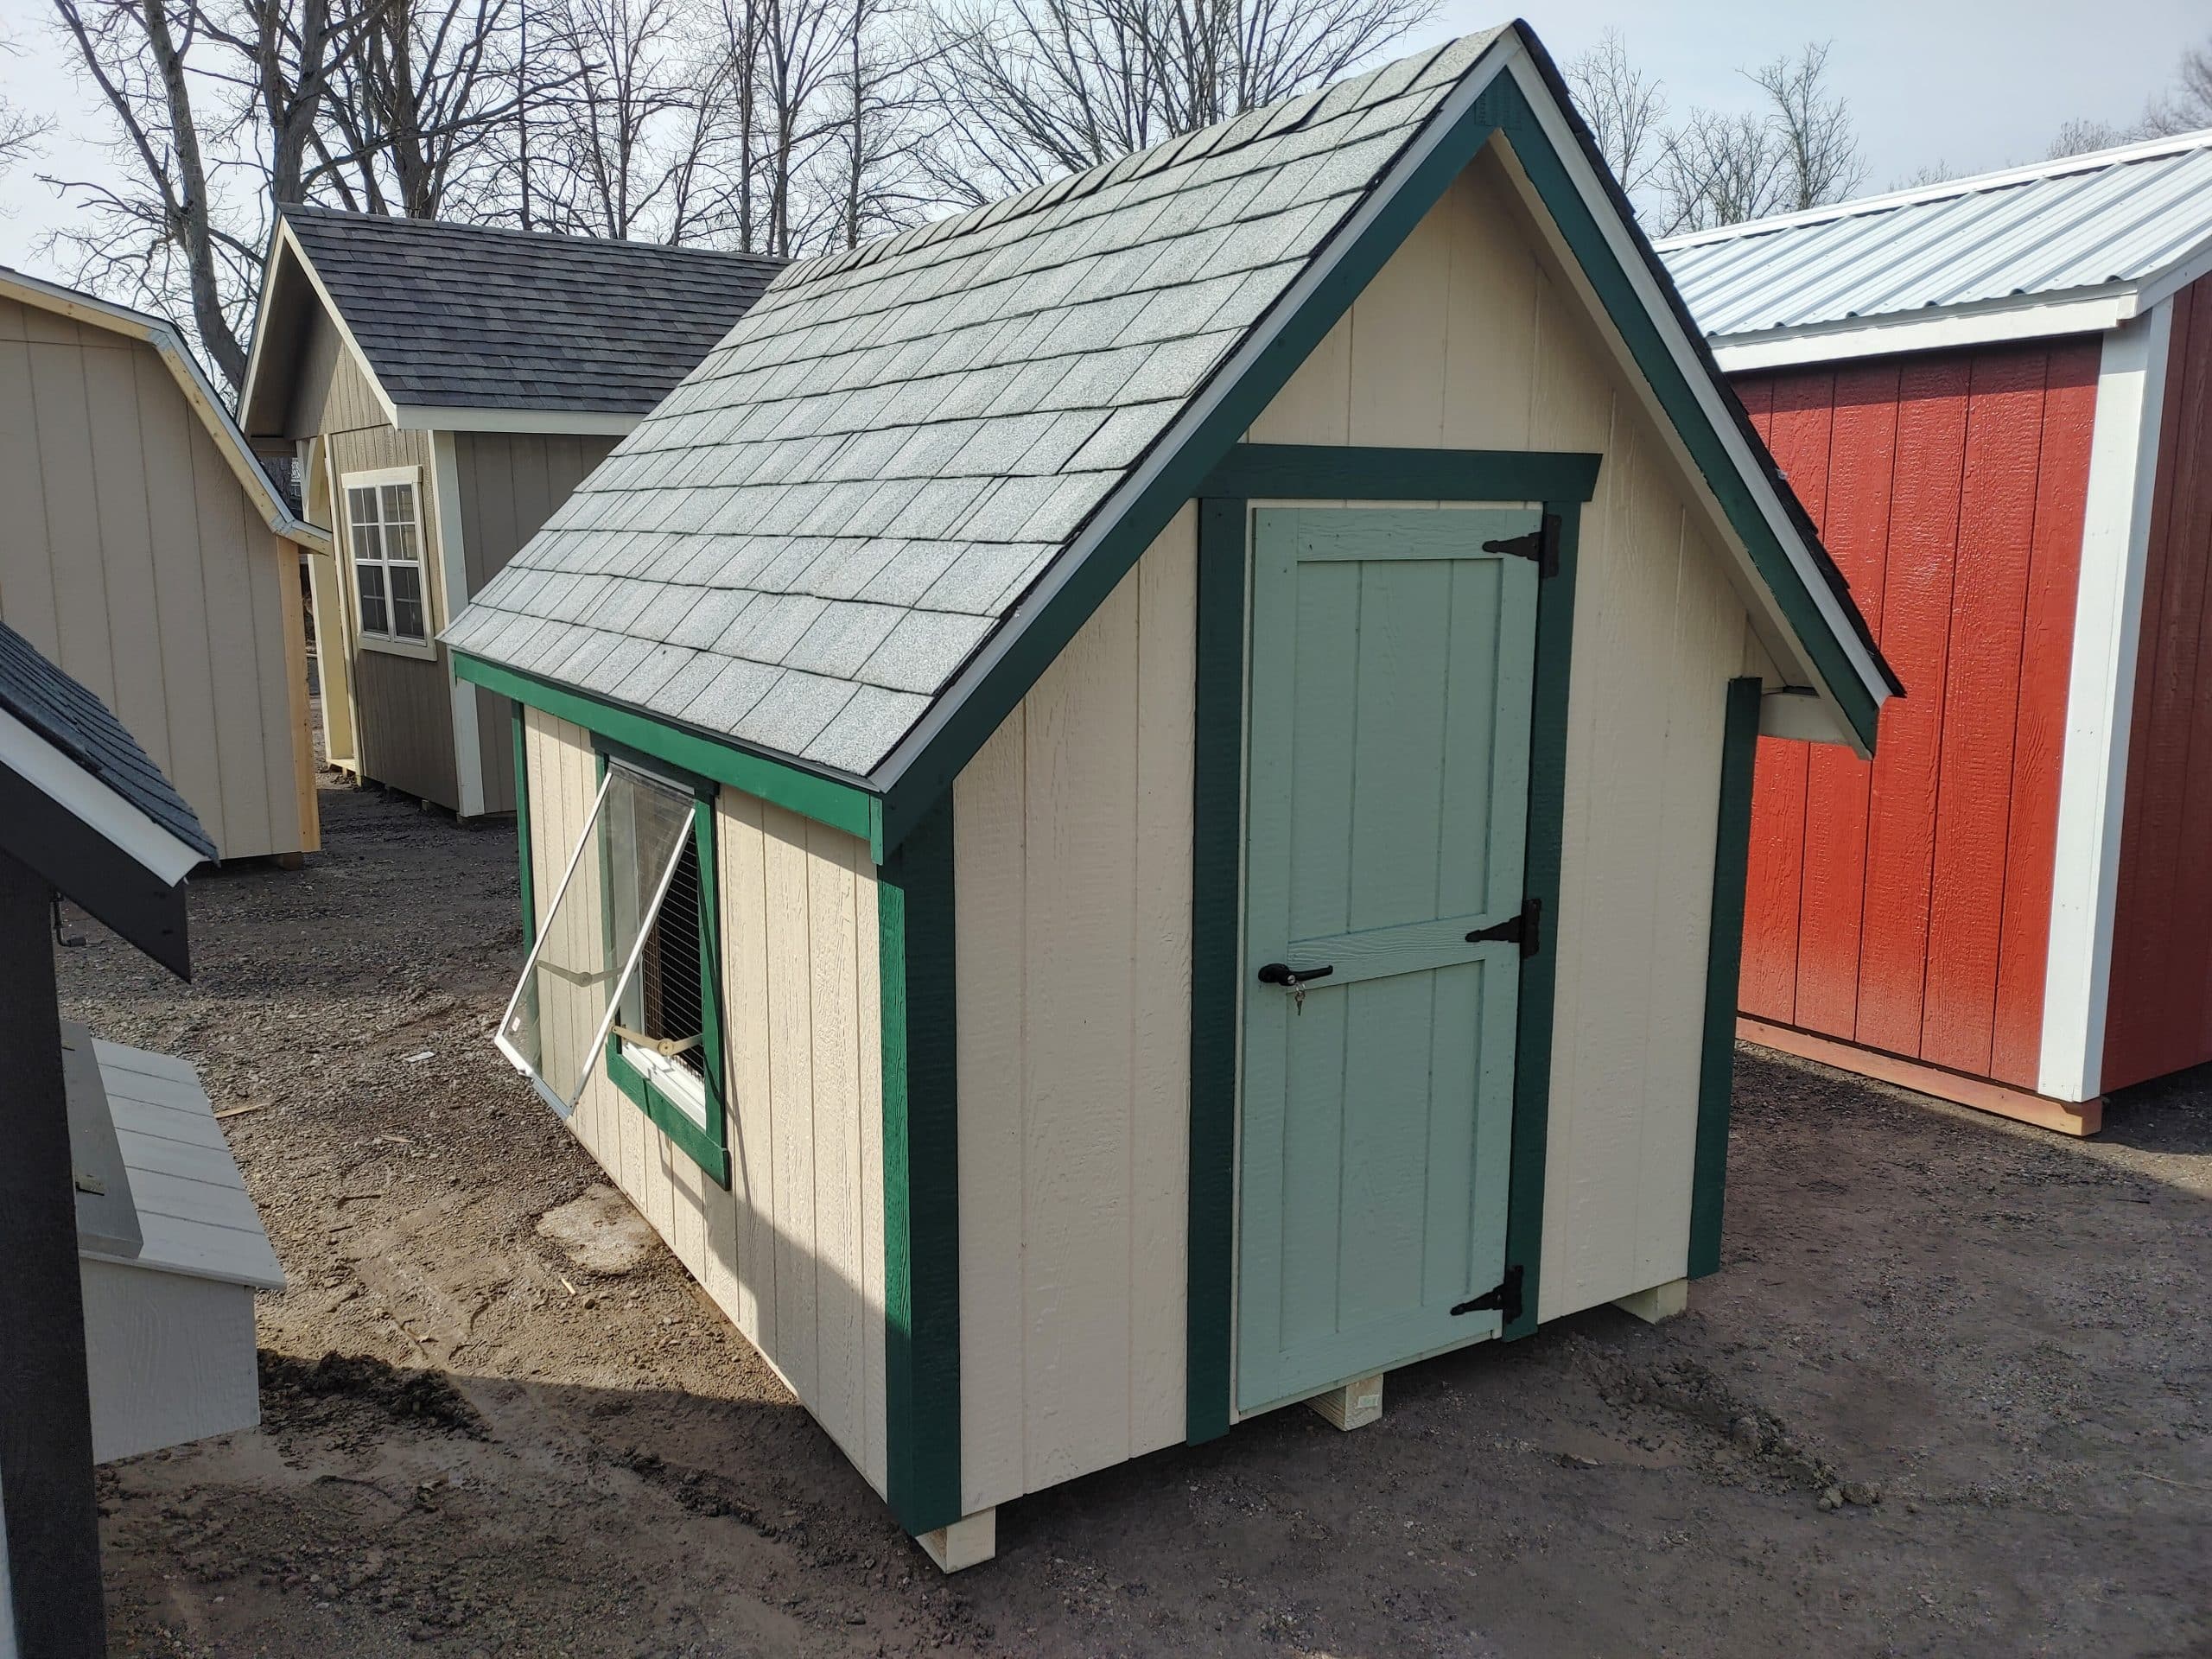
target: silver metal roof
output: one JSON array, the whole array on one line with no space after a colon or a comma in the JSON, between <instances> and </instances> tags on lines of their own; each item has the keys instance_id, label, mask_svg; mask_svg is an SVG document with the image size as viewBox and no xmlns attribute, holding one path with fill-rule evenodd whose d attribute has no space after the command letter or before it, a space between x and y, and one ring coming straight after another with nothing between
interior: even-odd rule
<instances>
[{"instance_id":1,"label":"silver metal roof","mask_svg":"<svg viewBox=\"0 0 2212 1659\"><path fill-rule=\"evenodd\" d=\"M2136 289L2185 270L2212 248L2212 130L1662 241L1656 245L1702 331L1717 340L1775 331L1904 318L2033 300Z\"/></svg>"}]
</instances>

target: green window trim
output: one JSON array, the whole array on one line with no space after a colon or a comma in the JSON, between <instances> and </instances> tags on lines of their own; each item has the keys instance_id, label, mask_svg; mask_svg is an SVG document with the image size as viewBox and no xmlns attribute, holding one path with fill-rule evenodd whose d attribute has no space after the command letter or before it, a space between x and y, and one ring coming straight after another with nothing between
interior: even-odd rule
<instances>
[{"instance_id":1,"label":"green window trim","mask_svg":"<svg viewBox=\"0 0 2212 1659\"><path fill-rule=\"evenodd\" d=\"M516 786L516 822L518 848L518 874L524 949L525 956L535 947L536 935L533 850L531 835L526 717L522 703L512 702L512 716Z\"/></svg>"},{"instance_id":2,"label":"green window trim","mask_svg":"<svg viewBox=\"0 0 2212 1659\"><path fill-rule=\"evenodd\" d=\"M1196 1443L1224 1434L1230 1426L1232 1390L1230 1313L1235 1284L1235 1199L1241 963L1249 503L1236 497L1200 500L1198 526L1192 1001L1186 1293L1186 1441ZM1551 918L1558 915L1563 836L1566 762L1580 499L1548 499L1542 507L1560 519L1558 572L1539 586L1524 889ZM1500 1340L1529 1336L1537 1327L1555 999L1556 951L1545 950L1522 961L1519 988L1505 1262L1522 1268L1522 1314L1499 1331ZM1362 467L1363 450L1348 449L1310 493L1325 499L1403 499L1402 451ZM1505 499L1528 499L1529 482L1546 477L1541 455L1531 478L1506 488Z\"/></svg>"},{"instance_id":3,"label":"green window trim","mask_svg":"<svg viewBox=\"0 0 2212 1659\"><path fill-rule=\"evenodd\" d=\"M884 856L883 804L880 798L862 787L735 746L729 741L625 708L565 685L455 651L451 655L456 677L562 719L683 774L725 785L868 842L874 859L880 863Z\"/></svg>"},{"instance_id":4,"label":"green window trim","mask_svg":"<svg viewBox=\"0 0 2212 1659\"><path fill-rule=\"evenodd\" d=\"M692 837L700 877L698 927L707 1124L702 1126L624 1056L622 1039L610 1032L606 1040L604 1059L610 1083L720 1186L730 1187L732 1162L728 1143L728 1077L721 950L720 946L715 800L718 786L715 781L675 770L655 756L594 735L596 773L603 780L609 754L692 793Z\"/></svg>"},{"instance_id":5,"label":"green window trim","mask_svg":"<svg viewBox=\"0 0 2212 1659\"><path fill-rule=\"evenodd\" d=\"M1235 446L1208 476L1200 490L1203 497L1373 499L1587 502L1593 497L1603 456L1573 452L1465 450L1367 447L1244 443Z\"/></svg>"},{"instance_id":6,"label":"green window trim","mask_svg":"<svg viewBox=\"0 0 2212 1659\"><path fill-rule=\"evenodd\" d=\"M1732 1091L1735 1034L1746 890L1752 794L1762 696L1762 681L1747 676L1727 683L1723 762L1719 800L1693 1181L1688 1277L1704 1277L1719 1270Z\"/></svg>"}]
</instances>

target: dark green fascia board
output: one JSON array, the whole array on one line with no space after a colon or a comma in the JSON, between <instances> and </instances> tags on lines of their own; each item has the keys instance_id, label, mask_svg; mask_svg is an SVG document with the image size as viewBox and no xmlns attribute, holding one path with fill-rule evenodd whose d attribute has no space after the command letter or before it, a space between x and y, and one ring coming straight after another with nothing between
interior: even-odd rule
<instances>
[{"instance_id":1,"label":"dark green fascia board","mask_svg":"<svg viewBox=\"0 0 2212 1659\"><path fill-rule=\"evenodd\" d=\"M1247 499L1289 498L1401 500L1525 500L1587 502L1593 497L1603 457L1596 454L1562 452L1469 450L1243 443L1236 445L1207 476L1198 492L1202 498Z\"/></svg>"},{"instance_id":2,"label":"dark green fascia board","mask_svg":"<svg viewBox=\"0 0 2212 1659\"><path fill-rule=\"evenodd\" d=\"M526 721L522 703L511 701L516 787L516 822L519 863L518 878L522 914L523 944L525 955L534 947L536 940L533 853L531 837Z\"/></svg>"},{"instance_id":3,"label":"dark green fascia board","mask_svg":"<svg viewBox=\"0 0 2212 1659\"><path fill-rule=\"evenodd\" d=\"M872 859L880 864L885 850L883 803L878 796L859 786L737 747L726 741L455 650L451 654L456 677L570 722L684 772L720 783L869 842Z\"/></svg>"},{"instance_id":4,"label":"dark green fascia board","mask_svg":"<svg viewBox=\"0 0 2212 1659\"><path fill-rule=\"evenodd\" d=\"M1239 497L1200 500L1198 529L1190 1052L1186 1250L1186 1441L1196 1443L1219 1437L1230 1427L1238 1051L1237 994L1242 977L1240 923L1243 810L1247 503Z\"/></svg>"},{"instance_id":5,"label":"dark green fascia board","mask_svg":"<svg viewBox=\"0 0 2212 1659\"><path fill-rule=\"evenodd\" d=\"M1540 903L1542 916L1558 918L1563 855L1565 786L1581 503L1562 500L1544 504L1560 521L1558 569L1539 585L1524 866L1524 893ZM1555 1020L1557 950L1542 949L1522 962L1516 1009L1516 1064L1508 1189L1505 1262L1522 1268L1522 1309L1518 1318L1501 1325L1500 1339L1524 1338L1537 1329L1542 1262L1543 1222Z\"/></svg>"},{"instance_id":6,"label":"dark green fascia board","mask_svg":"<svg viewBox=\"0 0 2212 1659\"><path fill-rule=\"evenodd\" d=\"M1705 1277L1719 1269L1729 1133L1732 1109L1735 1039L1755 766L1762 695L1761 681L1744 677L1728 683L1712 897L1687 1276Z\"/></svg>"},{"instance_id":7,"label":"dark green fascia board","mask_svg":"<svg viewBox=\"0 0 2212 1659\"><path fill-rule=\"evenodd\" d=\"M880 872L878 894L884 1179L887 1500L901 1525L916 1535L951 1525L963 1516L962 1482L957 1031L953 801L947 791L893 849Z\"/></svg>"},{"instance_id":8,"label":"dark green fascia board","mask_svg":"<svg viewBox=\"0 0 2212 1659\"><path fill-rule=\"evenodd\" d=\"M1840 639L1822 616L1800 569L1792 563L1726 448L1719 429L1703 407L1517 83L1502 73L1477 102L1494 121L1671 422L1842 712L1870 754L1875 747L1879 704L1849 660Z\"/></svg>"}]
</instances>

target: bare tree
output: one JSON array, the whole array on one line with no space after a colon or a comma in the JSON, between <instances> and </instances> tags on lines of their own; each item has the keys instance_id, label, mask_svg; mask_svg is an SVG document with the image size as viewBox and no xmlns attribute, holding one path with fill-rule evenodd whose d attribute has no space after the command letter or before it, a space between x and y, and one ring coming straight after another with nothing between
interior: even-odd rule
<instances>
[{"instance_id":1,"label":"bare tree","mask_svg":"<svg viewBox=\"0 0 2212 1659\"><path fill-rule=\"evenodd\" d=\"M54 129L52 120L33 116L0 95L0 177L3 177L15 164L33 158L39 151L41 142ZM11 42L0 36L0 56L12 56L21 50Z\"/></svg>"},{"instance_id":2,"label":"bare tree","mask_svg":"<svg viewBox=\"0 0 2212 1659\"><path fill-rule=\"evenodd\" d=\"M2152 103L2143 126L2144 137L2164 137L2212 127L2212 37L2184 53L2171 89Z\"/></svg>"},{"instance_id":3,"label":"bare tree","mask_svg":"<svg viewBox=\"0 0 2212 1659\"><path fill-rule=\"evenodd\" d=\"M1651 183L1662 158L1665 140L1660 126L1668 111L1662 86L1630 64L1620 31L1608 29L1597 46L1569 61L1565 71L1576 104L1592 131L1600 154L1624 190L1633 194Z\"/></svg>"},{"instance_id":4,"label":"bare tree","mask_svg":"<svg viewBox=\"0 0 2212 1659\"><path fill-rule=\"evenodd\" d=\"M953 0L932 17L919 74L941 120L938 143L926 156L934 184L950 200L978 203L1108 160L1334 79L1432 15L1435 0Z\"/></svg>"},{"instance_id":5,"label":"bare tree","mask_svg":"<svg viewBox=\"0 0 2212 1659\"><path fill-rule=\"evenodd\" d=\"M1797 58L1780 57L1748 75L1765 94L1770 104L1769 122L1783 160L1784 211L1801 211L1847 199L1864 180L1866 169L1846 100L1827 90L1826 73L1833 42L1808 45Z\"/></svg>"},{"instance_id":6,"label":"bare tree","mask_svg":"<svg viewBox=\"0 0 2212 1659\"><path fill-rule=\"evenodd\" d=\"M2046 159L2057 160L2125 144L2139 136L2138 130L2121 128L2105 121L2076 118L2064 122L2055 135L2045 153Z\"/></svg>"},{"instance_id":7,"label":"bare tree","mask_svg":"<svg viewBox=\"0 0 2212 1659\"><path fill-rule=\"evenodd\" d=\"M683 119L691 108L697 78L678 54L674 0L571 0L548 17L550 52L563 58L567 85L537 108L546 178L538 222L555 228L626 239L645 229L678 182L682 155L671 155L664 140L668 130L698 131Z\"/></svg>"},{"instance_id":8,"label":"bare tree","mask_svg":"<svg viewBox=\"0 0 2212 1659\"><path fill-rule=\"evenodd\" d=\"M1665 134L1655 170L1656 217L1662 235L1691 232L1832 203L1847 198L1863 181L1866 170L1846 102L1827 89L1827 45L1812 44L1795 59L1785 56L1744 75L1763 93L1761 109L1732 115L1694 108L1683 123Z\"/></svg>"}]
</instances>

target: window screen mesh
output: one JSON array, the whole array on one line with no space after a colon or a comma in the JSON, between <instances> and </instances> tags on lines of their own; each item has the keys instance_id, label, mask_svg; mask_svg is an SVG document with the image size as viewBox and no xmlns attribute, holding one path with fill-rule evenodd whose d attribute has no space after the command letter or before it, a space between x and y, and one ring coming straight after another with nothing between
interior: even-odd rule
<instances>
[{"instance_id":1,"label":"window screen mesh","mask_svg":"<svg viewBox=\"0 0 2212 1659\"><path fill-rule=\"evenodd\" d=\"M690 842L692 799L689 793L617 764L610 764L601 791L501 1025L498 1045L516 1065L533 1077L563 1113L572 1109L595 1069L619 1004L636 972L646 938Z\"/></svg>"}]
</instances>

